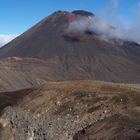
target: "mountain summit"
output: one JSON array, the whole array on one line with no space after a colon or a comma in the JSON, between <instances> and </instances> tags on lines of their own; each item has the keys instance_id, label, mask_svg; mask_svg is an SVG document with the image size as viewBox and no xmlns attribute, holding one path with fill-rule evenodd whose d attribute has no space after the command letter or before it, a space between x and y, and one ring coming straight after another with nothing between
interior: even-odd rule
<instances>
[{"instance_id":1,"label":"mountain summit","mask_svg":"<svg viewBox=\"0 0 140 140\"><path fill-rule=\"evenodd\" d=\"M59 11L55 12L44 19L24 33L0 49L0 58L13 57L33 58L40 59L46 63L47 63L49 71L52 73L49 77L51 76L51 80L58 80L81 79L90 79L110 81L119 82L127 82L131 83L136 82L140 82L140 74L139 76L140 69L140 46L133 42L124 41L124 42L117 40L104 40L97 34L88 30L80 32L77 30L69 30L71 24L75 23L75 21L86 20L91 17L95 18L94 17L95 15L89 12L79 10L71 12L63 11ZM81 30L84 24L79 24Z\"/></svg>"},{"instance_id":2,"label":"mountain summit","mask_svg":"<svg viewBox=\"0 0 140 140\"><path fill-rule=\"evenodd\" d=\"M81 10L75 10L77 11L73 11L72 13L83 16L94 16L94 14L90 12Z\"/></svg>"}]
</instances>

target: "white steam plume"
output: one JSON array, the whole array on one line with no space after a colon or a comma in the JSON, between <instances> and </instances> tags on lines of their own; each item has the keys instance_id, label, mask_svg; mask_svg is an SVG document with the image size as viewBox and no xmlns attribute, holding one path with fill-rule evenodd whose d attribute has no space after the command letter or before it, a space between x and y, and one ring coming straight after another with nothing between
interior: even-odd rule
<instances>
[{"instance_id":1,"label":"white steam plume","mask_svg":"<svg viewBox=\"0 0 140 140\"><path fill-rule=\"evenodd\" d=\"M68 30L70 32L81 32L90 31L95 33L101 36L102 38L107 39L114 39L112 38L121 39L127 39L124 37L126 33L124 33L126 32L119 29L115 28L108 23L108 22L103 19L96 17L91 16L89 17L80 19L75 21L71 23L70 24Z\"/></svg>"},{"instance_id":2,"label":"white steam plume","mask_svg":"<svg viewBox=\"0 0 140 140\"><path fill-rule=\"evenodd\" d=\"M113 15L109 14L110 13L116 12L119 5L119 1L122 1L120 0L110 0L110 4L108 4L109 6L104 8L103 12L97 16L96 17L90 16L86 18L86 17L79 19L71 23L70 24L68 30L69 31L76 32L76 31L80 32L91 31L99 35L101 38L106 39L120 39L126 41L131 41L136 42L140 44L140 3L137 4L137 7L135 7L134 14L133 22L131 24L126 20L122 17L120 16L115 19L113 18L114 21L115 22L106 20L108 18L107 15L111 16Z\"/></svg>"},{"instance_id":3,"label":"white steam plume","mask_svg":"<svg viewBox=\"0 0 140 140\"><path fill-rule=\"evenodd\" d=\"M90 17L85 18L74 21L75 22L70 23L68 30L68 31L73 32L82 32L89 31L93 32L97 34L104 39L120 39L126 41L133 41L139 43L140 43L140 28L136 27L130 28L126 30L127 29L119 29L115 27L112 25L111 25L105 20L98 17L94 17L90 16Z\"/></svg>"}]
</instances>

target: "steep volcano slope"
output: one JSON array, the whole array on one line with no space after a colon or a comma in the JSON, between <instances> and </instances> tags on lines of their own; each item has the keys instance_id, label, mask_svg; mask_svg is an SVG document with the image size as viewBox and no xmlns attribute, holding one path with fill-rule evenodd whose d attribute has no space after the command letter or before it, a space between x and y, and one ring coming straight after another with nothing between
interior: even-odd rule
<instances>
[{"instance_id":1,"label":"steep volcano slope","mask_svg":"<svg viewBox=\"0 0 140 140\"><path fill-rule=\"evenodd\" d=\"M74 11L73 13L60 11L49 16L20 36L2 48L0 50L0 58L11 57L15 56L17 57L21 57L36 58L41 59L45 61L51 65L49 68L51 73L58 73L54 75L51 75L51 79L54 80L82 79L92 79L109 81L120 82L126 82L133 83L140 82L140 47L138 44L131 42L125 42L122 44L117 41L105 41L101 40L99 36L88 31L83 33L79 32L68 32L68 28L70 23L78 19L83 19L87 17L93 15L91 13L82 11Z\"/></svg>"},{"instance_id":2,"label":"steep volcano slope","mask_svg":"<svg viewBox=\"0 0 140 140\"><path fill-rule=\"evenodd\" d=\"M4 93L0 93L0 107L1 111L0 122L1 127L0 130L0 136L1 140L7 140L11 139L18 140L34 139L49 140L95 140L139 140L140 138L140 89L137 89L120 85L91 81L69 81L65 82L51 82L37 88L26 89L20 91Z\"/></svg>"}]
</instances>

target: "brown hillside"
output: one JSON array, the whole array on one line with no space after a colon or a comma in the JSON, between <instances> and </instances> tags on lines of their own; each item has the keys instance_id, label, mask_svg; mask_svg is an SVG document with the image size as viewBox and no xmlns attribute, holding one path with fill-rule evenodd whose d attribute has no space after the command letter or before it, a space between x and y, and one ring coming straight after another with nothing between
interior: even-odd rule
<instances>
[{"instance_id":1,"label":"brown hillside","mask_svg":"<svg viewBox=\"0 0 140 140\"><path fill-rule=\"evenodd\" d=\"M15 140L30 139L66 140L94 140L92 139L101 140L139 140L140 138L140 89L131 87L123 86L123 85L90 81L68 81L66 82L51 82L37 88L24 90L15 92L1 93L0 96L0 100L3 102L0 102L1 114L0 120L1 126L1 140L4 140L12 138Z\"/></svg>"}]
</instances>

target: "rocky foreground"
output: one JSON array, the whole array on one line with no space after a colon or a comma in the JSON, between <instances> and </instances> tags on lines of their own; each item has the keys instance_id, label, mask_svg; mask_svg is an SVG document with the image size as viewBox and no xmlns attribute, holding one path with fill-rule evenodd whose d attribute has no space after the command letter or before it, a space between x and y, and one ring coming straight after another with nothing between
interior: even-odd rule
<instances>
[{"instance_id":1,"label":"rocky foreground","mask_svg":"<svg viewBox=\"0 0 140 140\"><path fill-rule=\"evenodd\" d=\"M42 86L34 88L22 90L14 92L0 93L0 109L1 113L0 120L0 139L3 140L140 140L140 91L139 86L134 87L123 85L91 81L66 81L64 82L49 82Z\"/></svg>"}]
</instances>

